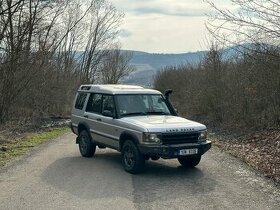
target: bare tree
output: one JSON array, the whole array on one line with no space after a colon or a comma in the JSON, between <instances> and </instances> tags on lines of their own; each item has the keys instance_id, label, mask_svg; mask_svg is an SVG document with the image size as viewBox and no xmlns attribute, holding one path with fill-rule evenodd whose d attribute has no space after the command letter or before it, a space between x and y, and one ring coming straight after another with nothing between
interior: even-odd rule
<instances>
[{"instance_id":1,"label":"bare tree","mask_svg":"<svg viewBox=\"0 0 280 210\"><path fill-rule=\"evenodd\" d=\"M5 15L10 10L18 7L24 0L10 1L6 1L7 4L6 5L4 0L1 0L0 3L0 15Z\"/></svg>"},{"instance_id":2,"label":"bare tree","mask_svg":"<svg viewBox=\"0 0 280 210\"><path fill-rule=\"evenodd\" d=\"M232 5L232 9L229 8L225 9L221 8L214 3L214 1L206 0L213 10L213 12L207 24L207 27L209 31L218 41L222 42L226 45L238 44L251 43L265 43L264 48L268 44L274 45L279 47L280 41L280 4L279 0L265 0L267 1L259 0L231 0ZM242 47L247 48L250 46L242 45Z\"/></svg>"},{"instance_id":3,"label":"bare tree","mask_svg":"<svg viewBox=\"0 0 280 210\"><path fill-rule=\"evenodd\" d=\"M116 10L111 4L104 0L92 0L88 3L81 0L67 0L63 1L59 0L46 1L38 0L4 0L0 2L0 119L0 123L4 122L14 116L18 118L23 117L28 117L32 118L37 117L41 118L47 115L67 113L69 109L74 92L76 88L81 82L80 77L84 81L93 81L97 67L105 53L107 48L114 42L113 39L118 31L118 27L123 15ZM82 49L84 43L85 51L80 59L78 58L77 51Z\"/></svg>"},{"instance_id":4,"label":"bare tree","mask_svg":"<svg viewBox=\"0 0 280 210\"><path fill-rule=\"evenodd\" d=\"M131 60L133 55L131 52L125 51L121 51L119 47L118 48L110 50L108 52L105 57L102 61L102 64L100 68L100 72L102 83L107 84L115 84L119 83L120 80L134 71L134 67L130 65L129 66L130 59Z\"/></svg>"},{"instance_id":5,"label":"bare tree","mask_svg":"<svg viewBox=\"0 0 280 210\"><path fill-rule=\"evenodd\" d=\"M91 4L92 4L88 17L89 21L89 31L86 35L86 46L81 60L82 60L81 68L82 76L81 81L93 83L98 72L98 67L105 52L107 52L106 49L110 48L113 43L115 37L119 30L119 26L124 15L118 11L112 4L104 0L92 0Z\"/></svg>"},{"instance_id":6,"label":"bare tree","mask_svg":"<svg viewBox=\"0 0 280 210\"><path fill-rule=\"evenodd\" d=\"M30 1L22 1L15 7L11 7L16 3L6 0L7 8L7 14L1 17L3 23L7 22L7 26L4 31L1 45L3 52L3 57L4 61L2 66L4 79L1 93L4 95L2 103L0 103L0 107L4 104L10 104L22 93L24 89L27 89L32 81L37 75L40 69L49 58L47 57L42 57L42 50L45 50L45 54L50 54L50 51L44 48L39 47L43 45L45 46L51 35L49 31L54 27L57 16L53 17L50 16L46 17L46 13L53 11L52 6L56 6L59 10L63 4L54 3L55 5L44 4L40 0ZM47 33L44 32L47 27ZM49 19L51 23L49 24Z\"/></svg>"},{"instance_id":7,"label":"bare tree","mask_svg":"<svg viewBox=\"0 0 280 210\"><path fill-rule=\"evenodd\" d=\"M1 11L6 11L1 17L1 26L3 23L1 42L1 46L3 54L1 69L1 73L2 79L1 84L0 117L0 121L3 121L11 103L19 94L26 83L26 79L31 72L26 71L30 63L29 57L31 50L31 44L33 35L37 32L37 28L39 19L37 17L39 13L39 1L22 1L18 2L10 0L7 0L3 6L6 8Z\"/></svg>"},{"instance_id":8,"label":"bare tree","mask_svg":"<svg viewBox=\"0 0 280 210\"><path fill-rule=\"evenodd\" d=\"M227 79L233 100L236 105L236 111L240 112L244 117L237 115L232 115L233 119L237 116L243 119L246 123L255 122L255 125L259 124L258 120L263 120L267 123L272 123L279 124L279 113L280 108L279 104L280 96L278 92L280 91L280 79L279 75L280 69L279 65L280 53L280 4L279 0L230 0L232 7L226 9L216 5L213 0L207 0L213 11L207 25L209 32L213 35L214 39L226 46L231 45L237 45L240 47L235 47L239 53L239 57L230 66L234 69L229 72L225 71L222 74L229 73L235 82L230 81L229 76Z\"/></svg>"},{"instance_id":9,"label":"bare tree","mask_svg":"<svg viewBox=\"0 0 280 210\"><path fill-rule=\"evenodd\" d=\"M191 66L187 65L181 66L166 67L163 71L158 72L155 78L155 87L163 91L168 88L172 88L174 92L171 99L174 104L178 106L180 113L188 116L189 118L203 121L210 125L232 130L236 128L241 129L252 129L279 128L280 124L280 66L279 59L268 55L253 51L246 52L233 59L224 59L223 50L218 50L220 49L214 44L198 66ZM279 56L280 52L276 50L272 53Z\"/></svg>"}]
</instances>

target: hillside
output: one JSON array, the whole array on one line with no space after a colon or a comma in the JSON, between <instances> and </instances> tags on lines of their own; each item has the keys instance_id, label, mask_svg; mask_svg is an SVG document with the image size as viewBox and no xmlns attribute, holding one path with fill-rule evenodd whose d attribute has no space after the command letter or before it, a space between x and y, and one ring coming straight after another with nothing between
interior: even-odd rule
<instances>
[{"instance_id":1,"label":"hillside","mask_svg":"<svg viewBox=\"0 0 280 210\"><path fill-rule=\"evenodd\" d=\"M130 64L134 66L136 70L131 74L127 78L123 79L122 83L129 84L135 84L147 86L152 86L153 78L157 71L159 71L167 66L176 66L184 64L197 64L201 61L208 51L201 51L184 53L176 54L152 53L143 52L139 51L130 51L133 55ZM250 43L245 43L247 44L236 45L229 47L225 48L221 50L222 60L227 60L232 58L236 56L236 53L248 50L255 47Z\"/></svg>"},{"instance_id":2,"label":"hillside","mask_svg":"<svg viewBox=\"0 0 280 210\"><path fill-rule=\"evenodd\" d=\"M187 53L175 54L161 54L151 53L136 51L128 51L133 53L133 56L130 62L136 69L133 73L123 80L122 83L129 84L137 84L147 86L151 86L152 81L154 76L156 72L167 66L176 65L180 65L189 63L190 64L194 64L198 63L201 58L205 55L206 51L191 52Z\"/></svg>"}]
</instances>

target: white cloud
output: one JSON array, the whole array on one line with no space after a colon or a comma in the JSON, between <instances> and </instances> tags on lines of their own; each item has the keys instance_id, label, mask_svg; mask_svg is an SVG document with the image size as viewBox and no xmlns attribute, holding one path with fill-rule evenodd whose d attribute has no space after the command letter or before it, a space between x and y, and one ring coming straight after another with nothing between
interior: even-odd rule
<instances>
[{"instance_id":1,"label":"white cloud","mask_svg":"<svg viewBox=\"0 0 280 210\"><path fill-rule=\"evenodd\" d=\"M203 1L201 0L187 0L189 1L183 0L128 0L111 0L111 1L115 6L121 10L122 10L127 13L132 13L136 15L155 14L186 16L203 16L208 10L207 4L203 3Z\"/></svg>"},{"instance_id":2,"label":"white cloud","mask_svg":"<svg viewBox=\"0 0 280 210\"><path fill-rule=\"evenodd\" d=\"M123 22L121 35L119 37L123 47L125 49L137 50L151 52L180 52L193 51L205 49L209 46L203 46L207 32L205 27L205 23L207 19L206 13L210 11L209 5L202 0L111 0L112 3L120 10L124 12L126 16ZM228 3L228 0L225 0L223 4ZM218 4L221 4L221 0L219 0Z\"/></svg>"}]
</instances>

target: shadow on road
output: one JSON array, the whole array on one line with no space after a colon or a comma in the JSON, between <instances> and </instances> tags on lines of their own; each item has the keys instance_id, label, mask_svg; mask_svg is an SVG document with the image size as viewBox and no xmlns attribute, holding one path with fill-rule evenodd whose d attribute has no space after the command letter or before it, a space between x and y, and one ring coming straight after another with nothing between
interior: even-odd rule
<instances>
[{"instance_id":1,"label":"shadow on road","mask_svg":"<svg viewBox=\"0 0 280 210\"><path fill-rule=\"evenodd\" d=\"M156 201L167 200L172 200L194 196L206 194L215 189L216 181L208 177L203 172L199 167L186 169L178 165L177 160L160 160L155 162L149 161L147 165L147 169L145 174L138 176L133 176L132 180L134 192L133 191L134 204L143 204ZM140 205L140 208L145 207Z\"/></svg>"},{"instance_id":2,"label":"shadow on road","mask_svg":"<svg viewBox=\"0 0 280 210\"><path fill-rule=\"evenodd\" d=\"M134 203L150 202L161 199L174 199L174 196L187 196L187 194L206 193L215 187L215 181L205 177L203 173L199 168L189 169L184 169L175 161L166 160L152 161L147 161L147 167L144 173L137 175L132 175L125 172L122 167L121 162L121 157L119 153L112 151L99 152L92 158L85 158L78 156L61 158L57 160L47 167L43 173L41 178L47 183L61 191L70 193L80 198L86 199L105 198L122 197L132 199Z\"/></svg>"}]
</instances>

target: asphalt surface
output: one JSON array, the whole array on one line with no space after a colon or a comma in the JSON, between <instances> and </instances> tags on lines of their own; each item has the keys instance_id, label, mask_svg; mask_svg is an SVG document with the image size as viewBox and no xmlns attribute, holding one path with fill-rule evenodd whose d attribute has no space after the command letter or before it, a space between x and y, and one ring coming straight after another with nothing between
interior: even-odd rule
<instances>
[{"instance_id":1,"label":"asphalt surface","mask_svg":"<svg viewBox=\"0 0 280 210\"><path fill-rule=\"evenodd\" d=\"M94 158L82 158L74 141L75 136L69 133L39 146L24 156L5 167L0 169L0 210L13 209L114 209L224 209L275 209L280 210L280 189L268 180L259 175L239 160L220 151L215 147L203 156L201 163L195 169L183 169L176 160L168 160L148 161L145 173L138 175L132 175L125 172L122 168L119 152L108 149L98 149Z\"/></svg>"}]
</instances>

